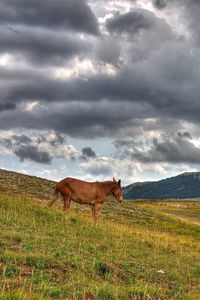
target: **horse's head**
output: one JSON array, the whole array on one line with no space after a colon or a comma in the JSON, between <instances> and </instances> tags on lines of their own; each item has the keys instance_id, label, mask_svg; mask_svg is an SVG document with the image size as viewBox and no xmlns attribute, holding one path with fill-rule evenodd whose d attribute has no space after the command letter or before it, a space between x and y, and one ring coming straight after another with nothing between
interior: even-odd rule
<instances>
[{"instance_id":1,"label":"horse's head","mask_svg":"<svg viewBox=\"0 0 200 300\"><path fill-rule=\"evenodd\" d=\"M115 186L113 191L113 195L118 202L121 203L122 203L123 198L121 184L121 180L117 181L114 179L114 176L113 179L114 183L115 181Z\"/></svg>"}]
</instances>

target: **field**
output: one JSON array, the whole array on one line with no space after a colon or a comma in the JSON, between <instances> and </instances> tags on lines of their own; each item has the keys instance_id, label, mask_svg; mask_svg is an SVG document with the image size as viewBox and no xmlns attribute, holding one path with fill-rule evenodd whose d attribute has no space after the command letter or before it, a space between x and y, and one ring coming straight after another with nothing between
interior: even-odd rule
<instances>
[{"instance_id":1,"label":"field","mask_svg":"<svg viewBox=\"0 0 200 300\"><path fill-rule=\"evenodd\" d=\"M32 182L32 189L28 189L28 183L23 179L23 193L15 188L15 193L6 191L5 185L0 179L0 226L1 230L0 239L0 299L14 300L29 299L73 299L77 300L142 299L200 299L200 202L196 201L133 201L124 201L123 205L119 205L112 199L108 199L102 210L99 223L94 225L88 208L74 205L69 216L64 213L59 203L51 208L47 208L47 193L44 197L34 190L34 181L41 184L40 193L44 182L33 177ZM50 182L49 189L52 193L54 183Z\"/></svg>"}]
</instances>

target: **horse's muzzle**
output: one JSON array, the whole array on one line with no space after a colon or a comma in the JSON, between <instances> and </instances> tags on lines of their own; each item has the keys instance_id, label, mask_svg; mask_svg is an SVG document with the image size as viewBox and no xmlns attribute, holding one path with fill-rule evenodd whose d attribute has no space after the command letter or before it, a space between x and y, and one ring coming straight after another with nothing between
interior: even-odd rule
<instances>
[{"instance_id":1,"label":"horse's muzzle","mask_svg":"<svg viewBox=\"0 0 200 300\"><path fill-rule=\"evenodd\" d=\"M123 197L121 196L119 200L119 203L122 203L123 201Z\"/></svg>"}]
</instances>

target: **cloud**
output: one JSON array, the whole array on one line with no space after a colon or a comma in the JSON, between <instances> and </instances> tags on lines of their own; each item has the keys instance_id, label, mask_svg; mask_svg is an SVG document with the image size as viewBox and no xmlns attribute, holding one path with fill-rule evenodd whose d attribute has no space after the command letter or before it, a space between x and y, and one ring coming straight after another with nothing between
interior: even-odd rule
<instances>
[{"instance_id":1,"label":"cloud","mask_svg":"<svg viewBox=\"0 0 200 300\"><path fill-rule=\"evenodd\" d=\"M81 164L81 166L85 171L94 176L112 176L112 168L111 161L106 159L101 158L97 158L99 159L94 160L84 163Z\"/></svg>"},{"instance_id":2,"label":"cloud","mask_svg":"<svg viewBox=\"0 0 200 300\"><path fill-rule=\"evenodd\" d=\"M185 131L183 132L178 132L178 135L179 137L187 139L192 140L192 137L190 133Z\"/></svg>"},{"instance_id":3,"label":"cloud","mask_svg":"<svg viewBox=\"0 0 200 300\"><path fill-rule=\"evenodd\" d=\"M116 32L121 33L125 32L133 34L135 34L142 30L148 29L152 27L154 23L155 17L153 13L151 13L144 9L137 9L124 14L116 14L114 17L107 20L106 25L107 29L112 32Z\"/></svg>"},{"instance_id":4,"label":"cloud","mask_svg":"<svg viewBox=\"0 0 200 300\"><path fill-rule=\"evenodd\" d=\"M65 140L62 135L57 132L52 131L47 134L45 135L40 135L39 139L39 143L48 143L52 146L56 147L57 146L63 145L65 141Z\"/></svg>"},{"instance_id":5,"label":"cloud","mask_svg":"<svg viewBox=\"0 0 200 300\"><path fill-rule=\"evenodd\" d=\"M34 161L38 163L46 164L50 164L52 159L48 153L44 151L39 151L37 147L29 145L25 146L23 145L18 148L19 149L14 150L14 154L22 160L20 161L24 161L24 159L28 159Z\"/></svg>"},{"instance_id":6,"label":"cloud","mask_svg":"<svg viewBox=\"0 0 200 300\"><path fill-rule=\"evenodd\" d=\"M18 0L17 2L14 0L2 0L0 6L0 19L1 24L10 24L10 26L18 24L33 27L32 26L49 28L59 30L72 30L91 34L96 35L99 33L98 24L95 16L90 7L85 0L48 0L48 3L44 1L35 0L31 0L28 2L25 0ZM13 32L15 29L13 27Z\"/></svg>"},{"instance_id":7,"label":"cloud","mask_svg":"<svg viewBox=\"0 0 200 300\"><path fill-rule=\"evenodd\" d=\"M142 149L133 148L130 150L127 149L126 154L130 154L131 158L144 163L150 163L163 162L179 164L183 163L188 164L200 164L200 148L195 146L194 144L183 137L179 135L175 137L166 137L160 140L154 138L152 146L148 150Z\"/></svg>"},{"instance_id":8,"label":"cloud","mask_svg":"<svg viewBox=\"0 0 200 300\"><path fill-rule=\"evenodd\" d=\"M166 0L153 0L153 3L158 9L162 9L166 7L167 6L167 2L169 1Z\"/></svg>"},{"instance_id":9,"label":"cloud","mask_svg":"<svg viewBox=\"0 0 200 300\"><path fill-rule=\"evenodd\" d=\"M13 135L12 138L13 139L15 140L17 144L27 144L32 142L31 138L23 134L21 135Z\"/></svg>"},{"instance_id":10,"label":"cloud","mask_svg":"<svg viewBox=\"0 0 200 300\"><path fill-rule=\"evenodd\" d=\"M96 154L94 150L90 147L86 147L82 149L82 152L81 159L86 160L91 159L92 157L92 159L96 158Z\"/></svg>"},{"instance_id":11,"label":"cloud","mask_svg":"<svg viewBox=\"0 0 200 300\"><path fill-rule=\"evenodd\" d=\"M8 103L10 102L6 103L0 103L0 113L1 111L10 110L15 110L16 108L16 104L14 103L10 103L12 102Z\"/></svg>"},{"instance_id":12,"label":"cloud","mask_svg":"<svg viewBox=\"0 0 200 300\"><path fill-rule=\"evenodd\" d=\"M113 176L118 180L122 177L122 186L124 183L124 178L129 178L129 182L131 182L130 179L131 178L135 175L135 172L137 168L134 163L129 160L123 159L123 160L115 158L99 157L95 158L97 159L89 160L86 162L81 163L80 165L83 171L89 176L93 178L99 178L99 180L112 180Z\"/></svg>"},{"instance_id":13,"label":"cloud","mask_svg":"<svg viewBox=\"0 0 200 300\"><path fill-rule=\"evenodd\" d=\"M116 155L127 155L132 168L132 162L138 163L143 171L145 163L150 169L150 161L157 166L165 164L195 164L198 160L198 147L194 145L191 137L198 139L198 134L200 108L199 101L200 96L199 85L200 78L199 23L199 10L198 1L190 0L154 1L154 8L151 0L144 2L148 4L145 9L141 1L106 1L54 0L40 2L31 0L28 4L24 1L2 0L0 6L0 129L34 130L37 136L13 136L4 140L4 146L19 158L41 160L40 153L46 153L46 162L61 159L69 160L74 159L76 164L81 163L85 164L85 172L111 175L120 167L111 160L114 167L104 160L100 161L94 150L86 145L81 145L82 151L77 150L73 145L68 145L63 134L67 134L73 138L90 139L105 137L110 140L115 140ZM185 149L186 157L180 150ZM179 133L173 136L169 135L175 132ZM124 167L128 168L128 164L124 163ZM98 23L95 14L99 18ZM162 9L158 11L155 7Z\"/></svg>"},{"instance_id":14,"label":"cloud","mask_svg":"<svg viewBox=\"0 0 200 300\"><path fill-rule=\"evenodd\" d=\"M83 101L84 102L76 102L59 104L49 104L48 111L45 106L34 111L21 111L20 109L16 111L14 117L11 112L4 113L0 119L0 128L6 129L8 126L13 127L19 127L30 128L38 130L52 130L52 128L57 132L67 134L74 137L85 137L90 138L109 136L109 137L116 136L124 136L125 133L129 131L132 135L137 132L141 132L140 126L143 124L143 118L146 114L146 110L151 114L151 108L147 105L144 111L141 106L136 104L136 105L124 102L123 105L119 102L111 101L101 101L96 103Z\"/></svg>"},{"instance_id":15,"label":"cloud","mask_svg":"<svg viewBox=\"0 0 200 300\"><path fill-rule=\"evenodd\" d=\"M136 36L130 32L126 37L120 34L114 37L107 32L105 37L98 37L94 40L68 35L71 39L62 42L63 30L55 34L55 44L50 29L37 27L33 30L31 26L21 27L22 32L27 32L25 36L28 42L28 31L40 42L34 47L19 45L17 52L25 58L26 67L12 65L1 68L0 77L1 103L11 103L13 110L2 110L0 124L1 129L20 127L42 130L54 130L61 133L66 133L72 136L93 137L110 136L144 134L148 129L147 118L152 118L156 120L152 126L163 129L168 128L181 127L177 130L182 130L180 122L185 121L199 123L199 92L198 83L200 79L199 66L199 53L191 54L192 47L189 42L176 36L172 27L163 19L159 18L154 14L144 9L138 9L116 16L108 20L117 20L122 22L123 33L126 28L126 18L131 20L132 27L127 26L127 30L139 30L140 34ZM79 60L71 62L72 74L65 79L54 76L58 71L54 64L65 62L70 58L78 56ZM94 69L93 73L88 67L87 72L79 73L80 63L84 59L81 51L89 55ZM38 104L27 112L27 104L32 101ZM106 72L107 64L114 64L113 73ZM69 55L65 48L72 44L76 46ZM144 20L152 26L146 27L142 25ZM11 49L4 40L5 51ZM138 11L141 22L137 27L137 23ZM10 42L16 33L11 32ZM65 65L64 70L68 71L69 65ZM45 32L49 34L43 42ZM166 125L167 120L170 120L170 124ZM7 27L5 39L9 30ZM105 63L103 70L101 62ZM42 52L43 46L46 50ZM50 70L44 68L49 66ZM16 37L14 42L18 42Z\"/></svg>"},{"instance_id":16,"label":"cloud","mask_svg":"<svg viewBox=\"0 0 200 300\"><path fill-rule=\"evenodd\" d=\"M99 61L110 64L117 65L119 61L121 49L121 46L117 40L113 38L109 37L109 39L105 39L98 41L98 42L95 46L94 52L95 50L95 55Z\"/></svg>"},{"instance_id":17,"label":"cloud","mask_svg":"<svg viewBox=\"0 0 200 300\"><path fill-rule=\"evenodd\" d=\"M65 64L69 60L75 56L81 54L89 52L89 44L82 40L77 36L71 34L67 34L62 32L53 32L47 29L35 28L23 28L25 27L16 28L15 31L10 30L10 28L6 27L0 27L0 53L9 53L13 55L18 57L21 61L27 61L33 64L48 65L48 64L55 65Z\"/></svg>"},{"instance_id":18,"label":"cloud","mask_svg":"<svg viewBox=\"0 0 200 300\"><path fill-rule=\"evenodd\" d=\"M114 146L118 149L119 149L123 147L132 147L134 144L135 143L134 140L129 138L130 139L118 139L113 142Z\"/></svg>"},{"instance_id":19,"label":"cloud","mask_svg":"<svg viewBox=\"0 0 200 300\"><path fill-rule=\"evenodd\" d=\"M74 159L79 157L78 151L71 145L67 145L64 138L60 134L53 131L51 131L45 134L40 134L36 136L28 136L24 134L18 135L11 133L9 137L1 137L0 144L9 149L10 153L14 154L22 161L29 159L38 163L46 164L50 164L53 159Z\"/></svg>"}]
</instances>

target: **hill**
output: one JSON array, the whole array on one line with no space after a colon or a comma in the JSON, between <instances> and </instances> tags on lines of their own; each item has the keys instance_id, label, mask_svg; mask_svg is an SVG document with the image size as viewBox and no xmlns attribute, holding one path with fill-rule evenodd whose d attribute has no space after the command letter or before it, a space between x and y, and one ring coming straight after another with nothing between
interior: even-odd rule
<instances>
[{"instance_id":1,"label":"hill","mask_svg":"<svg viewBox=\"0 0 200 300\"><path fill-rule=\"evenodd\" d=\"M33 197L42 199L42 200L46 199L46 200L53 196L55 186L56 182L52 181L42 178L27 175L11 171L5 170L0 169L0 192L4 192L12 194L24 195L29 196L29 198Z\"/></svg>"},{"instance_id":2,"label":"hill","mask_svg":"<svg viewBox=\"0 0 200 300\"><path fill-rule=\"evenodd\" d=\"M150 300L181 299L196 300L200 299L200 254L200 202L196 201L173 202L167 201L125 201L122 206L110 198L103 206L99 223L95 226L91 218L90 212L87 206L73 206L70 215L66 216L59 203L51 208L47 208L46 201L52 193L55 183L41 179L20 174L3 171L5 175L1 178L0 205L0 299L9 300L45 300L49 299L82 300ZM15 191L13 193L10 184Z\"/></svg>"},{"instance_id":3,"label":"hill","mask_svg":"<svg viewBox=\"0 0 200 300\"><path fill-rule=\"evenodd\" d=\"M124 187L124 198L127 199L183 199L200 198L200 172L192 172L190 173L184 173L177 176L161 180L156 182L152 182L136 183Z\"/></svg>"}]
</instances>

